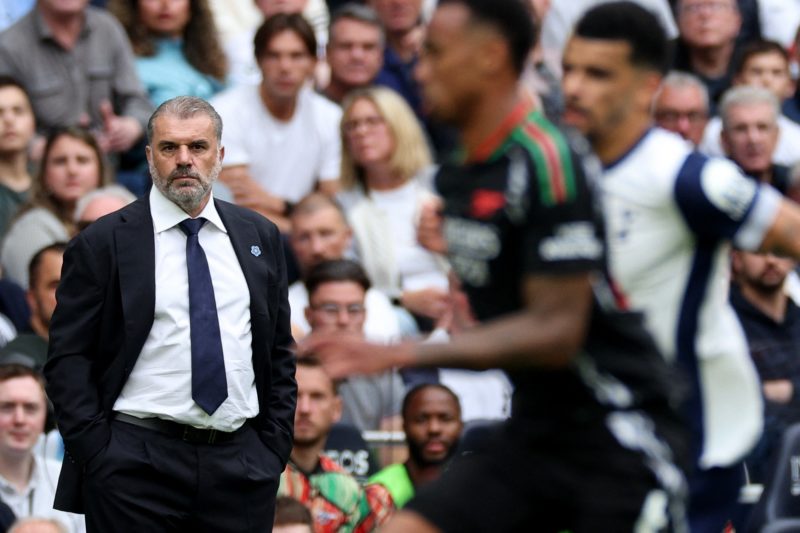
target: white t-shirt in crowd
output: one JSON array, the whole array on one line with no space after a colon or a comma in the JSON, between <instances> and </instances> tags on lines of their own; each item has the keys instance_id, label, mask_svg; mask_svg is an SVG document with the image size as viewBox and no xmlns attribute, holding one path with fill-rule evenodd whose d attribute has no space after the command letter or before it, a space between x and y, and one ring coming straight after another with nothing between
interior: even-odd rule
<instances>
[{"instance_id":1,"label":"white t-shirt in crowd","mask_svg":"<svg viewBox=\"0 0 800 533\"><path fill-rule=\"evenodd\" d=\"M301 90L294 115L288 122L277 121L269 112L260 96L259 85L249 85L230 88L214 97L211 102L222 118L224 124L222 142L225 149L224 166L247 165L253 178L267 191L281 198L296 202L313 190L317 181L337 180L340 172L341 145L339 133L339 125L342 113L339 107L306 87Z\"/></svg>"}]
</instances>

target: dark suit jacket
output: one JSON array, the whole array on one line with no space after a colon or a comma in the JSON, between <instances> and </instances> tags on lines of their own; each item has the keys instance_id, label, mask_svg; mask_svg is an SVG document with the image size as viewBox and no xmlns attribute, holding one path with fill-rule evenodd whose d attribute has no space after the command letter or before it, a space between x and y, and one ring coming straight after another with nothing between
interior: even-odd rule
<instances>
[{"instance_id":1,"label":"dark suit jacket","mask_svg":"<svg viewBox=\"0 0 800 533\"><path fill-rule=\"evenodd\" d=\"M105 447L110 437L110 416L112 408L136 361L153 323L155 300L155 258L153 224L148 201L146 197L95 222L71 241L65 253L61 282L57 292L57 305L50 327L49 357L44 369L49 397L54 403L57 422L65 443L66 455L56 494L55 507L67 511L82 512L82 484L84 464ZM296 392L294 354L289 350L292 344L285 264L278 230L273 224L254 212L222 201L216 201L216 207L225 226L249 288L250 298L253 360L260 413L252 422L264 443L285 463L291 453ZM262 254L252 254L253 246L258 246Z\"/></svg>"}]
</instances>

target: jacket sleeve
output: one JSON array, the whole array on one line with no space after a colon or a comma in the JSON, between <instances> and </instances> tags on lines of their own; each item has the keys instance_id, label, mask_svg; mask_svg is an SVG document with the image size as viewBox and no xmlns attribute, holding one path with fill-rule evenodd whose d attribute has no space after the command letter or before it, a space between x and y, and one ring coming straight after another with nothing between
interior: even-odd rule
<instances>
[{"instance_id":1,"label":"jacket sleeve","mask_svg":"<svg viewBox=\"0 0 800 533\"><path fill-rule=\"evenodd\" d=\"M102 288L103 269L99 268L92 247L83 236L79 234L68 246L64 255L61 281L56 295L57 305L50 325L48 359L44 368L48 395L54 405L57 422L70 458L82 464L103 448L110 438L110 429L102 410L98 388L94 385L92 376L93 360L98 348L99 326L104 296Z\"/></svg>"},{"instance_id":2,"label":"jacket sleeve","mask_svg":"<svg viewBox=\"0 0 800 533\"><path fill-rule=\"evenodd\" d=\"M273 341L270 350L270 372L269 395L267 401L269 415L262 433L262 439L275 452L285 465L291 452L293 444L293 428L297 389L295 378L295 357L293 349L294 343L291 332L286 266L282 247L277 229L273 227L273 231L270 239L276 258L278 277L273 294L268 294L268 298L277 298L275 325L275 330L272 336Z\"/></svg>"}]
</instances>

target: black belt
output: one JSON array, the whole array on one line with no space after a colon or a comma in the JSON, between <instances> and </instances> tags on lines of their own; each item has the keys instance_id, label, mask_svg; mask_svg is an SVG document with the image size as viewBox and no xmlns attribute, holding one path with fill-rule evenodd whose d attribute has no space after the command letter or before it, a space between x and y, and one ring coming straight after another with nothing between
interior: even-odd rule
<instances>
[{"instance_id":1,"label":"black belt","mask_svg":"<svg viewBox=\"0 0 800 533\"><path fill-rule=\"evenodd\" d=\"M218 444L232 440L244 427L243 426L232 432L228 432L212 429L203 429L158 418L139 418L123 413L115 412L112 419L128 424L151 430L174 437L186 442L196 444Z\"/></svg>"}]
</instances>

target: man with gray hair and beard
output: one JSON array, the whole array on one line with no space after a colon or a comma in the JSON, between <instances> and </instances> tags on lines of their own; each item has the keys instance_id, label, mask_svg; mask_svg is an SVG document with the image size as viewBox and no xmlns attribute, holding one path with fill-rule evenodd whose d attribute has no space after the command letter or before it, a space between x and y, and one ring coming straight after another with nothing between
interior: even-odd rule
<instances>
[{"instance_id":1,"label":"man with gray hair and beard","mask_svg":"<svg viewBox=\"0 0 800 533\"><path fill-rule=\"evenodd\" d=\"M256 213L212 198L212 185L218 176L224 154L221 118L207 102L194 97L179 97L163 103L148 121L146 154L154 184L149 195L93 223L68 244L50 332L50 349L45 371L66 451L56 496L55 508L86 513L87 531L190 531L261 532L271 527L278 480L291 451L296 393L285 266L277 227Z\"/></svg>"}]
</instances>

